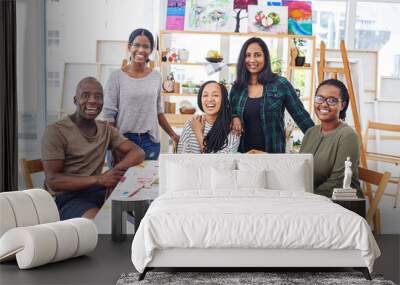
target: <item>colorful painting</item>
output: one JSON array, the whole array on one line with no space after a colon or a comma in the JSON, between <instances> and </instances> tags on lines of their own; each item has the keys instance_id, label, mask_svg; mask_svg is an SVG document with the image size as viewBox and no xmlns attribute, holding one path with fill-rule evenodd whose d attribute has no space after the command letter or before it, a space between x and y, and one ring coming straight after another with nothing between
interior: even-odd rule
<instances>
[{"instance_id":1,"label":"colorful painting","mask_svg":"<svg viewBox=\"0 0 400 285\"><path fill-rule=\"evenodd\" d=\"M185 10L186 0L168 0L167 12L166 27L167 30L184 30L185 16Z\"/></svg>"},{"instance_id":2,"label":"colorful painting","mask_svg":"<svg viewBox=\"0 0 400 285\"><path fill-rule=\"evenodd\" d=\"M243 9L247 10L248 6L251 5L257 5L258 3L258 1L256 0L234 0L234 9Z\"/></svg>"},{"instance_id":3,"label":"colorful painting","mask_svg":"<svg viewBox=\"0 0 400 285\"><path fill-rule=\"evenodd\" d=\"M259 4L257 0L234 0L234 8L233 6L234 12L235 24L235 28L234 32L247 32L247 28L248 18L247 10L249 5L255 5Z\"/></svg>"},{"instance_id":4,"label":"colorful painting","mask_svg":"<svg viewBox=\"0 0 400 285\"><path fill-rule=\"evenodd\" d=\"M262 32L278 34L286 34L288 30L288 11L287 7L280 6L266 6L248 5L248 32Z\"/></svg>"},{"instance_id":5,"label":"colorful painting","mask_svg":"<svg viewBox=\"0 0 400 285\"><path fill-rule=\"evenodd\" d=\"M196 31L219 31L232 32L234 28L233 1L229 0L186 0L185 21L185 30Z\"/></svg>"},{"instance_id":6,"label":"colorful painting","mask_svg":"<svg viewBox=\"0 0 400 285\"><path fill-rule=\"evenodd\" d=\"M267 6L282 6L282 1L280 0L274 0L272 1L268 1L266 2Z\"/></svg>"},{"instance_id":7,"label":"colorful painting","mask_svg":"<svg viewBox=\"0 0 400 285\"><path fill-rule=\"evenodd\" d=\"M290 34L301 35L312 35L312 5L311 1L288 1L284 0L283 5L288 7L288 30Z\"/></svg>"}]
</instances>

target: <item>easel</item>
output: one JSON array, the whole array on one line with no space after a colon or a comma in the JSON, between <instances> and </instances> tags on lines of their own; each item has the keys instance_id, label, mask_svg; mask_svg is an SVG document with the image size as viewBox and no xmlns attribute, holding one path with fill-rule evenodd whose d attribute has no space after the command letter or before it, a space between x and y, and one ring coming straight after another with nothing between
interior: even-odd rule
<instances>
[{"instance_id":1,"label":"easel","mask_svg":"<svg viewBox=\"0 0 400 285\"><path fill-rule=\"evenodd\" d=\"M361 166L367 169L367 161L365 149L362 138L361 127L359 115L357 107L357 102L355 96L351 75L349 62L347 52L345 45L344 40L341 40L340 45L340 49L343 65L343 67L330 67L326 66L326 62L325 58L326 48L324 41L321 41L320 48L320 59L318 67L318 80L320 84L324 79L324 74L327 73L332 75L332 78L337 79L338 74L343 74L345 78L347 87L349 92L350 105L351 107L355 130L358 136L360 144L360 156ZM366 189L366 194L371 205L373 199L370 186L368 183Z\"/></svg>"}]
</instances>

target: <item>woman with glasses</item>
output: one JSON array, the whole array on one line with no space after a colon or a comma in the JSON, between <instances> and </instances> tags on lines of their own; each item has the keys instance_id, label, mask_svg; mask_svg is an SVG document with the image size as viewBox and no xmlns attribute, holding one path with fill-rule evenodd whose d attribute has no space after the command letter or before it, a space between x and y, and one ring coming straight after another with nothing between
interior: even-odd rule
<instances>
[{"instance_id":1,"label":"woman with glasses","mask_svg":"<svg viewBox=\"0 0 400 285\"><path fill-rule=\"evenodd\" d=\"M154 40L152 35L147 29L136 29L130 35L128 42L128 48L130 55L130 63L124 67L111 73L105 88L105 98L103 115L104 119L108 121L119 129L122 134L142 148L145 151L146 159L157 160L160 152L159 133L158 125L160 125L169 136L177 143L180 138L173 130L167 121L162 109L161 100L161 74L157 71L153 70L147 66L150 55L154 48Z\"/></svg>"},{"instance_id":2,"label":"woman with glasses","mask_svg":"<svg viewBox=\"0 0 400 285\"><path fill-rule=\"evenodd\" d=\"M253 149L271 153L284 153L286 144L285 139L284 110L286 109L303 132L314 125L309 114L304 108L302 103L297 96L293 87L287 79L272 72L271 68L270 55L267 46L263 40L259 38L254 37L247 40L242 47L238 59L236 79L230 93L230 101L233 115L232 128L237 134L242 134L239 150L241 152L247 152Z\"/></svg>"},{"instance_id":3,"label":"woman with glasses","mask_svg":"<svg viewBox=\"0 0 400 285\"><path fill-rule=\"evenodd\" d=\"M314 193L317 194L331 197L334 188L342 188L343 184L346 157L351 158L353 177L352 175L351 187L357 189L357 195L362 198L362 194L358 177L359 153L359 143L357 135L352 128L345 123L346 113L349 103L349 96L347 88L341 81L334 79L329 79L324 81L318 86L314 100L314 110L321 124L310 128L306 133L303 140L300 152L305 153L312 153L314 157Z\"/></svg>"}]
</instances>

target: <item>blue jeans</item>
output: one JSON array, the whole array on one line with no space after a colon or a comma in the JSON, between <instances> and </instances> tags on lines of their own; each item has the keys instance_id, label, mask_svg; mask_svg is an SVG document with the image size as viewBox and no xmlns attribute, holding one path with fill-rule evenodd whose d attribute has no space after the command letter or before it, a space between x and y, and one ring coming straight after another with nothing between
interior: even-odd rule
<instances>
[{"instance_id":1,"label":"blue jeans","mask_svg":"<svg viewBox=\"0 0 400 285\"><path fill-rule=\"evenodd\" d=\"M160 143L154 143L150 138L149 134L145 133L144 134L134 133L125 133L124 136L144 150L146 156L145 159L148 160L157 160L160 153Z\"/></svg>"}]
</instances>

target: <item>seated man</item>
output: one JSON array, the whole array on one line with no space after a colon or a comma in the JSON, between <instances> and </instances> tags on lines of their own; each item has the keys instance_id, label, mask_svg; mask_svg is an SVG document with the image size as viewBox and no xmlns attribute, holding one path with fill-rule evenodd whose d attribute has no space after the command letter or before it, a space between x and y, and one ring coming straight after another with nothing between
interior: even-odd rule
<instances>
[{"instance_id":1,"label":"seated man","mask_svg":"<svg viewBox=\"0 0 400 285\"><path fill-rule=\"evenodd\" d=\"M46 185L56 193L56 203L62 220L78 217L94 218L99 209L105 201L106 191L114 188L128 168L142 162L145 156L142 149L119 134L118 130L104 121L95 120L103 108L103 89L101 85L95 78L89 77L83 79L78 83L74 100L76 111L46 128L42 142L42 158L46 179ZM105 156L107 149L117 150L126 156L110 170L102 174Z\"/></svg>"}]
</instances>

